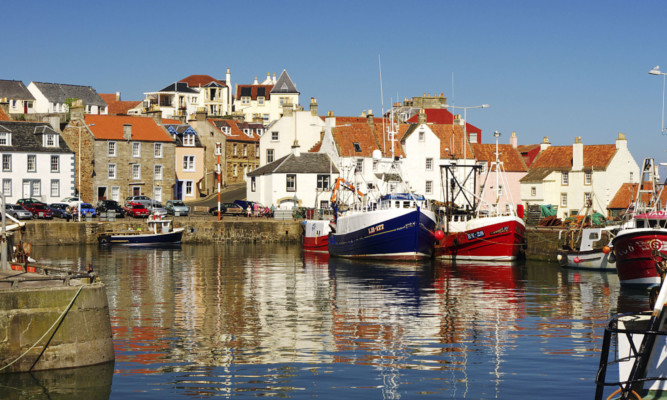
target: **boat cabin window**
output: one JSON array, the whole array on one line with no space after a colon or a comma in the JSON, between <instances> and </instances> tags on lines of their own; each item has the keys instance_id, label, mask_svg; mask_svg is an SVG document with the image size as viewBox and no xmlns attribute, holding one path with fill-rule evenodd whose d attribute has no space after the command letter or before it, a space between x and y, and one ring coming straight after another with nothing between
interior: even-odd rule
<instances>
[{"instance_id":1,"label":"boat cabin window","mask_svg":"<svg viewBox=\"0 0 667 400\"><path fill-rule=\"evenodd\" d=\"M589 236L589 240L593 240L596 241L600 239L598 232L591 232Z\"/></svg>"},{"instance_id":2,"label":"boat cabin window","mask_svg":"<svg viewBox=\"0 0 667 400\"><path fill-rule=\"evenodd\" d=\"M639 228L644 228L645 226L644 221L642 220L637 220L636 223L636 227Z\"/></svg>"},{"instance_id":3,"label":"boat cabin window","mask_svg":"<svg viewBox=\"0 0 667 400\"><path fill-rule=\"evenodd\" d=\"M404 201L403 204L403 208L410 208L410 202L408 201Z\"/></svg>"},{"instance_id":4,"label":"boat cabin window","mask_svg":"<svg viewBox=\"0 0 667 400\"><path fill-rule=\"evenodd\" d=\"M400 201L395 201L395 208L400 208Z\"/></svg>"}]
</instances>

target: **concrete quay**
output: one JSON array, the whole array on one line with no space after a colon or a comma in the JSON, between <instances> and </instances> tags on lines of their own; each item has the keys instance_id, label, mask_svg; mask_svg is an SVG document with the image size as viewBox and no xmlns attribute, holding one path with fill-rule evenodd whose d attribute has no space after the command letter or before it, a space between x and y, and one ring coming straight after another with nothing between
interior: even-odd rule
<instances>
[{"instance_id":1,"label":"concrete quay","mask_svg":"<svg viewBox=\"0 0 667 400\"><path fill-rule=\"evenodd\" d=\"M52 268L47 269L29 265L29 270L36 270L35 274L7 269L0 271L0 374L68 368L96 365L110 362L115 359L108 303L104 284L99 282L90 283L89 276L65 270Z\"/></svg>"}]
</instances>

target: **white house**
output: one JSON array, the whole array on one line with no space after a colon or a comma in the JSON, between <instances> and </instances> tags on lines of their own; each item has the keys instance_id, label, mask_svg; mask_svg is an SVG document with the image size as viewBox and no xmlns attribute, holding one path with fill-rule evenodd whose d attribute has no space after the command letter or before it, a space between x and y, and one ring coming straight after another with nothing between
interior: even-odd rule
<instances>
[{"instance_id":1,"label":"white house","mask_svg":"<svg viewBox=\"0 0 667 400\"><path fill-rule=\"evenodd\" d=\"M15 203L18 199L32 197L36 198L46 203L56 202L63 198L74 194L74 154L61 137L50 125L43 123L8 121L0 121L0 158L2 165L0 172L0 179L2 183L2 190L8 202Z\"/></svg>"},{"instance_id":2,"label":"white house","mask_svg":"<svg viewBox=\"0 0 667 400\"><path fill-rule=\"evenodd\" d=\"M266 133L261 136L259 140L260 144L260 157L259 164L262 166L272 162L290 153L292 147L296 141L304 151L308 151L321 140L321 133L324 128L324 121L317 114L317 103L314 97L311 101L310 111L305 111L286 109L284 114L281 118L274 122L266 129Z\"/></svg>"},{"instance_id":3,"label":"white house","mask_svg":"<svg viewBox=\"0 0 667 400\"><path fill-rule=\"evenodd\" d=\"M640 179L638 166L628 149L625 135L620 132L614 144L598 145L583 145L580 137L575 138L575 143L571 146L551 146L547 137L542 141L542 150L532 164L527 175L521 179L521 201L525 204L550 204L558 207L557 217L564 218L576 214L583 210L587 200L592 198L594 211L606 214L607 207L623 183L636 183Z\"/></svg>"},{"instance_id":4,"label":"white house","mask_svg":"<svg viewBox=\"0 0 667 400\"><path fill-rule=\"evenodd\" d=\"M82 100L85 108L84 112L87 114L95 114L106 115L108 112L108 106L92 87L88 86L37 82L32 82L28 85L28 89L35 99L34 108L36 113L63 113L68 112L67 99L77 99Z\"/></svg>"},{"instance_id":5,"label":"white house","mask_svg":"<svg viewBox=\"0 0 667 400\"><path fill-rule=\"evenodd\" d=\"M254 201L266 206L273 206L284 209L291 209L294 205L312 208L328 208L332 190L332 185L339 175L338 170L327 154L319 153L301 153L298 146L294 146L293 152L268 164L248 173L247 188L247 200Z\"/></svg>"},{"instance_id":6,"label":"white house","mask_svg":"<svg viewBox=\"0 0 667 400\"><path fill-rule=\"evenodd\" d=\"M34 112L34 104L35 98L21 81L9 80L0 80L0 99L6 99L8 106L7 112L13 114L29 114Z\"/></svg>"},{"instance_id":7,"label":"white house","mask_svg":"<svg viewBox=\"0 0 667 400\"><path fill-rule=\"evenodd\" d=\"M255 77L253 84L247 85L237 85L236 92L234 99L234 113L244 116L245 121L252 122L262 122L267 125L272 121L279 119L283 113L283 109L287 106L293 107L299 104L299 93L295 85L284 69L279 78L275 81L275 73L273 80L268 74L266 80L260 84Z\"/></svg>"},{"instance_id":8,"label":"white house","mask_svg":"<svg viewBox=\"0 0 667 400\"><path fill-rule=\"evenodd\" d=\"M145 93L144 108L159 107L163 118L171 118L193 116L198 110L203 110L210 116L222 116L230 114L232 110L231 77L229 67L226 73L226 80L220 80L207 75L192 75L173 83L158 91Z\"/></svg>"}]
</instances>

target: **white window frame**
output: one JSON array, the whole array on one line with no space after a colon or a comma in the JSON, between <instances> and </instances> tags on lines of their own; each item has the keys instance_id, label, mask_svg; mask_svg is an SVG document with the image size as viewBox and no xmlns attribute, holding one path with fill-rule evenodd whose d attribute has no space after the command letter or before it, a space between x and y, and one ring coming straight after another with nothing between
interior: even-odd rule
<instances>
[{"instance_id":1,"label":"white window frame","mask_svg":"<svg viewBox=\"0 0 667 400\"><path fill-rule=\"evenodd\" d=\"M55 134L49 134L47 133L43 135L43 146L46 147L58 147L59 145L59 139L58 141L59 136Z\"/></svg>"},{"instance_id":2,"label":"white window frame","mask_svg":"<svg viewBox=\"0 0 667 400\"><path fill-rule=\"evenodd\" d=\"M189 172L193 172L196 170L195 165L195 156L193 155L184 155L183 158L182 170L185 171Z\"/></svg>"},{"instance_id":3,"label":"white window frame","mask_svg":"<svg viewBox=\"0 0 667 400\"><path fill-rule=\"evenodd\" d=\"M433 192L433 181L429 180L428 179L425 183L425 193L428 194L432 194Z\"/></svg>"},{"instance_id":4,"label":"white window frame","mask_svg":"<svg viewBox=\"0 0 667 400\"><path fill-rule=\"evenodd\" d=\"M183 136L183 145L186 146L190 146L190 147L195 145L195 135L191 134L186 134L184 135Z\"/></svg>"},{"instance_id":5,"label":"white window frame","mask_svg":"<svg viewBox=\"0 0 667 400\"><path fill-rule=\"evenodd\" d=\"M12 179L8 178L3 178L2 181L2 190L5 196L8 197L12 196Z\"/></svg>"},{"instance_id":6,"label":"white window frame","mask_svg":"<svg viewBox=\"0 0 667 400\"><path fill-rule=\"evenodd\" d=\"M272 131L271 134L271 141L274 142L280 141L279 140L279 132L277 131Z\"/></svg>"},{"instance_id":7,"label":"white window frame","mask_svg":"<svg viewBox=\"0 0 667 400\"><path fill-rule=\"evenodd\" d=\"M162 143L154 143L154 158L162 158L163 156L163 148Z\"/></svg>"},{"instance_id":8,"label":"white window frame","mask_svg":"<svg viewBox=\"0 0 667 400\"><path fill-rule=\"evenodd\" d=\"M163 167L161 164L157 164L155 165L154 166L154 180L162 180L163 178Z\"/></svg>"},{"instance_id":9,"label":"white window frame","mask_svg":"<svg viewBox=\"0 0 667 400\"><path fill-rule=\"evenodd\" d=\"M0 146L12 146L12 136L10 132L0 132Z\"/></svg>"},{"instance_id":10,"label":"white window frame","mask_svg":"<svg viewBox=\"0 0 667 400\"><path fill-rule=\"evenodd\" d=\"M561 185L564 186L568 186L569 184L569 172L565 171L561 173Z\"/></svg>"},{"instance_id":11,"label":"white window frame","mask_svg":"<svg viewBox=\"0 0 667 400\"><path fill-rule=\"evenodd\" d=\"M428 171L432 171L433 169L433 158L426 158L426 162L425 169Z\"/></svg>"},{"instance_id":12,"label":"white window frame","mask_svg":"<svg viewBox=\"0 0 667 400\"><path fill-rule=\"evenodd\" d=\"M132 166L131 172L133 181L134 180L140 180L141 178L141 164L136 164L135 162Z\"/></svg>"},{"instance_id":13,"label":"white window frame","mask_svg":"<svg viewBox=\"0 0 667 400\"><path fill-rule=\"evenodd\" d=\"M3 154L2 157L2 171L5 172L11 172L12 170L12 155L10 154Z\"/></svg>"},{"instance_id":14,"label":"white window frame","mask_svg":"<svg viewBox=\"0 0 667 400\"><path fill-rule=\"evenodd\" d=\"M111 186L110 190L110 194L111 200L120 201L120 186Z\"/></svg>"},{"instance_id":15,"label":"white window frame","mask_svg":"<svg viewBox=\"0 0 667 400\"><path fill-rule=\"evenodd\" d=\"M141 156L141 143L139 142L133 142L132 145L132 157L135 158L140 158Z\"/></svg>"},{"instance_id":16,"label":"white window frame","mask_svg":"<svg viewBox=\"0 0 667 400\"><path fill-rule=\"evenodd\" d=\"M364 168L363 167L364 162L363 158L359 158L357 159L356 160L355 169L355 173L363 173Z\"/></svg>"},{"instance_id":17,"label":"white window frame","mask_svg":"<svg viewBox=\"0 0 667 400\"><path fill-rule=\"evenodd\" d=\"M111 163L109 164L108 165L107 178L110 179L117 179L117 167L115 163Z\"/></svg>"},{"instance_id":18,"label":"white window frame","mask_svg":"<svg viewBox=\"0 0 667 400\"><path fill-rule=\"evenodd\" d=\"M296 192L297 175L295 174L286 174L286 191L289 192Z\"/></svg>"},{"instance_id":19,"label":"white window frame","mask_svg":"<svg viewBox=\"0 0 667 400\"><path fill-rule=\"evenodd\" d=\"M37 172L37 160L36 155L32 154L28 154L27 157L27 161L26 165L27 169L27 172Z\"/></svg>"},{"instance_id":20,"label":"white window frame","mask_svg":"<svg viewBox=\"0 0 667 400\"><path fill-rule=\"evenodd\" d=\"M60 158L59 155L51 155L50 158L50 171L53 172L59 172L60 170L60 161L59 163Z\"/></svg>"},{"instance_id":21,"label":"white window frame","mask_svg":"<svg viewBox=\"0 0 667 400\"><path fill-rule=\"evenodd\" d=\"M566 208L567 206L567 193L561 193L560 196L560 207L562 208Z\"/></svg>"},{"instance_id":22,"label":"white window frame","mask_svg":"<svg viewBox=\"0 0 667 400\"><path fill-rule=\"evenodd\" d=\"M267 149L267 164L272 162L275 161L275 153L274 149Z\"/></svg>"},{"instance_id":23,"label":"white window frame","mask_svg":"<svg viewBox=\"0 0 667 400\"><path fill-rule=\"evenodd\" d=\"M536 188L537 187L533 186L531 188L531 197L535 197L536 195Z\"/></svg>"},{"instance_id":24,"label":"white window frame","mask_svg":"<svg viewBox=\"0 0 667 400\"><path fill-rule=\"evenodd\" d=\"M56 179L52 179L54 180L51 180L50 191L50 196L55 198L59 198L60 196L60 180Z\"/></svg>"},{"instance_id":25,"label":"white window frame","mask_svg":"<svg viewBox=\"0 0 667 400\"><path fill-rule=\"evenodd\" d=\"M190 197L194 196L194 188L193 181L189 180L185 180L187 181L184 181L184 195Z\"/></svg>"},{"instance_id":26,"label":"white window frame","mask_svg":"<svg viewBox=\"0 0 667 400\"><path fill-rule=\"evenodd\" d=\"M592 173L589 171L585 171L584 174L584 185L591 185L592 177Z\"/></svg>"},{"instance_id":27,"label":"white window frame","mask_svg":"<svg viewBox=\"0 0 667 400\"><path fill-rule=\"evenodd\" d=\"M111 157L116 157L117 153L116 147L117 147L115 141L109 141L108 144L108 156Z\"/></svg>"},{"instance_id":28,"label":"white window frame","mask_svg":"<svg viewBox=\"0 0 667 400\"><path fill-rule=\"evenodd\" d=\"M155 201L162 202L162 187L158 186L155 186L153 190L153 198Z\"/></svg>"}]
</instances>

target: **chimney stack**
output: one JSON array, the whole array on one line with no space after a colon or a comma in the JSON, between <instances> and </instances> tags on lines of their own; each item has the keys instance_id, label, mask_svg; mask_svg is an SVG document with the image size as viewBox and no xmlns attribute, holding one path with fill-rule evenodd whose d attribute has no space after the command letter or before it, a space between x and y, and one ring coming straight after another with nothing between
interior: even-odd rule
<instances>
[{"instance_id":1,"label":"chimney stack","mask_svg":"<svg viewBox=\"0 0 667 400\"><path fill-rule=\"evenodd\" d=\"M424 109L420 109L419 111L418 118L418 124L426 124L427 120L427 117Z\"/></svg>"},{"instance_id":2,"label":"chimney stack","mask_svg":"<svg viewBox=\"0 0 667 400\"><path fill-rule=\"evenodd\" d=\"M120 92L116 92L116 101L120 101L121 99L121 94Z\"/></svg>"},{"instance_id":3,"label":"chimney stack","mask_svg":"<svg viewBox=\"0 0 667 400\"><path fill-rule=\"evenodd\" d=\"M84 118L84 105L82 100L78 99L77 100L73 102L70 108L70 119L73 120L83 120Z\"/></svg>"},{"instance_id":4,"label":"chimney stack","mask_svg":"<svg viewBox=\"0 0 667 400\"><path fill-rule=\"evenodd\" d=\"M206 119L207 115L206 110L206 108L202 107L198 107L195 114L195 119L197 123L203 123Z\"/></svg>"},{"instance_id":5,"label":"chimney stack","mask_svg":"<svg viewBox=\"0 0 667 400\"><path fill-rule=\"evenodd\" d=\"M373 113L371 109L368 110L367 119L368 125L372 127L374 126L374 117Z\"/></svg>"},{"instance_id":6,"label":"chimney stack","mask_svg":"<svg viewBox=\"0 0 667 400\"><path fill-rule=\"evenodd\" d=\"M311 99L310 106L311 115L317 117L318 115L318 106L316 98L312 97Z\"/></svg>"},{"instance_id":7,"label":"chimney stack","mask_svg":"<svg viewBox=\"0 0 667 400\"><path fill-rule=\"evenodd\" d=\"M0 98L0 110L2 111L9 116L9 102L7 98L5 96L4 98Z\"/></svg>"},{"instance_id":8,"label":"chimney stack","mask_svg":"<svg viewBox=\"0 0 667 400\"><path fill-rule=\"evenodd\" d=\"M548 136L546 136L543 138L543 142L540 145L540 151L546 150L549 146L550 148L550 142Z\"/></svg>"},{"instance_id":9,"label":"chimney stack","mask_svg":"<svg viewBox=\"0 0 667 400\"><path fill-rule=\"evenodd\" d=\"M583 170L583 144L580 137L575 137L575 141L573 146L572 165L572 171L579 171Z\"/></svg>"},{"instance_id":10,"label":"chimney stack","mask_svg":"<svg viewBox=\"0 0 667 400\"><path fill-rule=\"evenodd\" d=\"M133 140L132 139L132 125L130 124L124 124L123 127L123 139L127 141Z\"/></svg>"},{"instance_id":11,"label":"chimney stack","mask_svg":"<svg viewBox=\"0 0 667 400\"><path fill-rule=\"evenodd\" d=\"M620 132L619 132L618 136L616 140L616 149L627 149L627 141L624 134Z\"/></svg>"},{"instance_id":12,"label":"chimney stack","mask_svg":"<svg viewBox=\"0 0 667 400\"><path fill-rule=\"evenodd\" d=\"M258 85L258 83L257 76L255 76L254 80L253 85Z\"/></svg>"},{"instance_id":13,"label":"chimney stack","mask_svg":"<svg viewBox=\"0 0 667 400\"><path fill-rule=\"evenodd\" d=\"M514 130L510 139L510 143L512 146L512 147L516 149L518 146L518 139Z\"/></svg>"},{"instance_id":14,"label":"chimney stack","mask_svg":"<svg viewBox=\"0 0 667 400\"><path fill-rule=\"evenodd\" d=\"M151 117L157 124L162 124L162 113L159 107L160 106L154 105L149 106L151 107L146 111L147 116Z\"/></svg>"}]
</instances>

